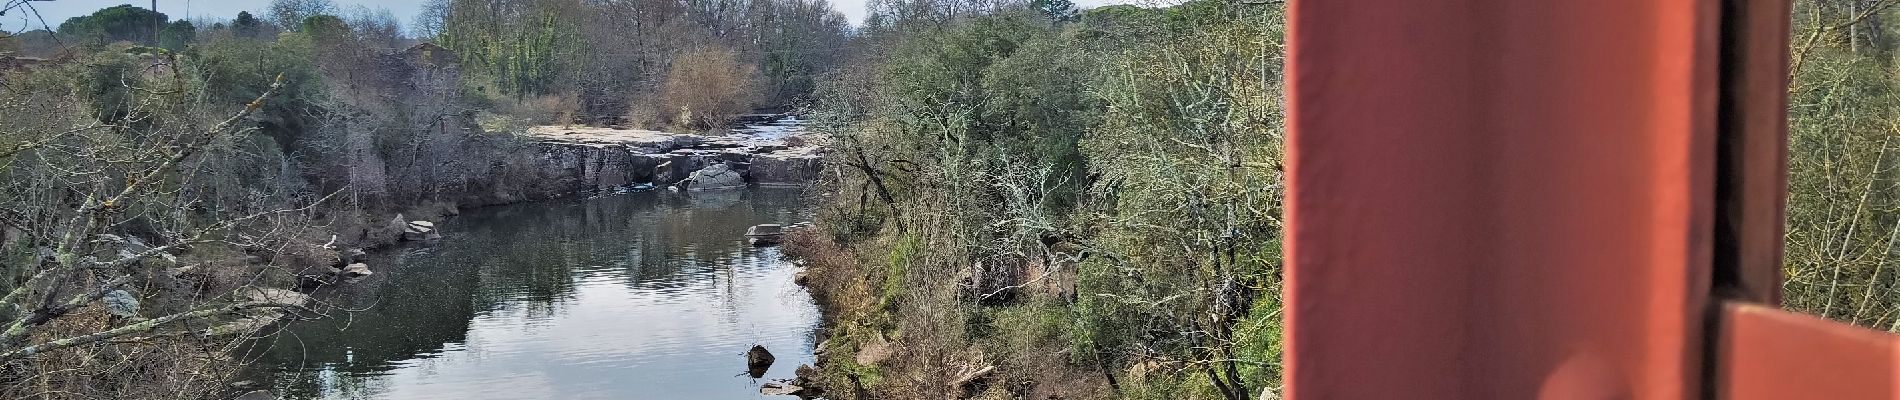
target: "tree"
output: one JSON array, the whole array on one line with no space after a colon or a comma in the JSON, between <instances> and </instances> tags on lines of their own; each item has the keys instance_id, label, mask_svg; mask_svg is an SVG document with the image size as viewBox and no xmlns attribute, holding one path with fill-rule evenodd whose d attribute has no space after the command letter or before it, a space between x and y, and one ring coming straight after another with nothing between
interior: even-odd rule
<instances>
[{"instance_id":1,"label":"tree","mask_svg":"<svg viewBox=\"0 0 1900 400\"><path fill-rule=\"evenodd\" d=\"M1030 6L1045 17L1056 22L1065 22L1074 20L1078 14L1078 10L1072 0L1031 0Z\"/></svg>"},{"instance_id":2,"label":"tree","mask_svg":"<svg viewBox=\"0 0 1900 400\"><path fill-rule=\"evenodd\" d=\"M339 17L332 15L312 15L302 19L298 26L298 31L320 41L331 41L343 39L348 39L351 32L350 27Z\"/></svg>"},{"instance_id":3,"label":"tree","mask_svg":"<svg viewBox=\"0 0 1900 400\"><path fill-rule=\"evenodd\" d=\"M231 28L236 36L246 38L255 38L261 33L263 26L262 21L258 19L247 11L241 11L232 22Z\"/></svg>"},{"instance_id":4,"label":"tree","mask_svg":"<svg viewBox=\"0 0 1900 400\"><path fill-rule=\"evenodd\" d=\"M129 5L120 5L99 10L89 15L71 18L61 24L58 28L60 34L93 40L112 41L127 41L150 45L158 44L155 36L155 24L162 24L168 19L165 15L154 11Z\"/></svg>"},{"instance_id":5,"label":"tree","mask_svg":"<svg viewBox=\"0 0 1900 400\"><path fill-rule=\"evenodd\" d=\"M273 0L269 6L267 11L270 21L287 30L299 30L306 18L319 15L333 15L337 11L335 5L329 0Z\"/></svg>"},{"instance_id":6,"label":"tree","mask_svg":"<svg viewBox=\"0 0 1900 400\"><path fill-rule=\"evenodd\" d=\"M160 46L175 51L182 50L189 44L195 40L197 32L196 28L190 21L179 20L166 25L165 29L160 34Z\"/></svg>"}]
</instances>

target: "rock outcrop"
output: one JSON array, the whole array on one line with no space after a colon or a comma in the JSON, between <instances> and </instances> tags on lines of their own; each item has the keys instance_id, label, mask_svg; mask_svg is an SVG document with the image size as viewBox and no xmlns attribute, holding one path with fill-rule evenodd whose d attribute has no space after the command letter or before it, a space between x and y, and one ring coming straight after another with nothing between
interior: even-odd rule
<instances>
[{"instance_id":1,"label":"rock outcrop","mask_svg":"<svg viewBox=\"0 0 1900 400\"><path fill-rule=\"evenodd\" d=\"M760 128L740 129L726 135L695 135L632 129L545 126L532 128L527 133L539 143L542 167L531 191L533 196L552 197L575 193L612 191L645 185L668 186L690 181L686 186L694 190L729 188L754 183L764 185L797 185L816 180L822 171L825 140L789 125L776 125Z\"/></svg>"}]
</instances>

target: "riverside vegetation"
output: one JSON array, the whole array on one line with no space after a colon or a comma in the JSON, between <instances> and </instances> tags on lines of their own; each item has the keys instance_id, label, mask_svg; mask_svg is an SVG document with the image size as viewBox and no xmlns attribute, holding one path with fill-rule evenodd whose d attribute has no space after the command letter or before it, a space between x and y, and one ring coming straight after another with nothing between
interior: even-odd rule
<instances>
[{"instance_id":1,"label":"riverside vegetation","mask_svg":"<svg viewBox=\"0 0 1900 400\"><path fill-rule=\"evenodd\" d=\"M605 125L701 131L722 129L742 112L797 109L832 140L815 229L791 235L785 249L808 268L803 278L824 310L827 326L814 377L830 398L1261 398L1279 391L1283 2L1192 1L1166 7L1108 6L1082 10L1065 1L877 0L863 26L851 27L825 3L800 0L432 1L406 36L387 13L339 9L322 0L277 0L264 18L169 22L153 35L150 10L117 6L43 30L4 35L0 51L54 58L0 60L0 285L0 396L11 398L174 398L219 396L236 336L207 336L203 330L257 310L311 319L328 313L320 306L242 295L245 287L289 287L298 273L349 258L337 250L372 247L394 239L387 222L398 214L429 219L461 208L551 195L534 184L539 166L521 132L530 124ZM1794 8L1785 304L1795 309L1879 329L1900 330L1899 189L1893 148L1900 114L1889 17L1900 0L1800 0Z\"/></svg>"}]
</instances>

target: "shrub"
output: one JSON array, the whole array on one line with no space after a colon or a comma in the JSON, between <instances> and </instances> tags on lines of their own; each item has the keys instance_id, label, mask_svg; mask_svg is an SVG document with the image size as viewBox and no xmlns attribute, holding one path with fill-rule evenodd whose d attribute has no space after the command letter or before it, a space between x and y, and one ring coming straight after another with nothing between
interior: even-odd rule
<instances>
[{"instance_id":1,"label":"shrub","mask_svg":"<svg viewBox=\"0 0 1900 400\"><path fill-rule=\"evenodd\" d=\"M762 81L756 66L740 61L734 50L710 47L682 53L672 61L660 90L657 114L668 124L695 129L709 129L723 127L733 121L736 116L748 112L759 98Z\"/></svg>"}]
</instances>

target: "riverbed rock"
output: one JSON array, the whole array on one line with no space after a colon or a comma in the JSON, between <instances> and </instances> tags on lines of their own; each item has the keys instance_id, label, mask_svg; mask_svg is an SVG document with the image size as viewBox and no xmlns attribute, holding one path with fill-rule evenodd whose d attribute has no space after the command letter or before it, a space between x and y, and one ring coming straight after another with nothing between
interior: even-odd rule
<instances>
[{"instance_id":1,"label":"riverbed rock","mask_svg":"<svg viewBox=\"0 0 1900 400\"><path fill-rule=\"evenodd\" d=\"M343 268L339 271L338 276L349 278L359 278L371 275L373 274L368 265L363 263L354 263Z\"/></svg>"},{"instance_id":2,"label":"riverbed rock","mask_svg":"<svg viewBox=\"0 0 1900 400\"><path fill-rule=\"evenodd\" d=\"M406 223L402 235L402 239L406 241L420 241L441 239L442 238L431 221L410 221Z\"/></svg>"},{"instance_id":3,"label":"riverbed rock","mask_svg":"<svg viewBox=\"0 0 1900 400\"><path fill-rule=\"evenodd\" d=\"M829 353L831 349L831 339L826 339L815 345L813 351L817 362L822 363L825 358L823 356Z\"/></svg>"},{"instance_id":4,"label":"riverbed rock","mask_svg":"<svg viewBox=\"0 0 1900 400\"><path fill-rule=\"evenodd\" d=\"M804 396L810 391L806 388L793 383L773 382L768 382L760 386L760 392L762 395L773 396Z\"/></svg>"},{"instance_id":5,"label":"riverbed rock","mask_svg":"<svg viewBox=\"0 0 1900 400\"><path fill-rule=\"evenodd\" d=\"M812 386L819 378L817 369L810 365L802 364L796 368L793 383L802 386Z\"/></svg>"},{"instance_id":6,"label":"riverbed rock","mask_svg":"<svg viewBox=\"0 0 1900 400\"><path fill-rule=\"evenodd\" d=\"M744 176L729 163L717 163L706 167L692 173L683 183L688 190L697 191L743 188L746 184Z\"/></svg>"},{"instance_id":7,"label":"riverbed rock","mask_svg":"<svg viewBox=\"0 0 1900 400\"><path fill-rule=\"evenodd\" d=\"M235 397L233 400L275 400L275 396L270 392L266 390L255 390Z\"/></svg>"},{"instance_id":8,"label":"riverbed rock","mask_svg":"<svg viewBox=\"0 0 1900 400\"><path fill-rule=\"evenodd\" d=\"M523 160L533 162L532 173L519 179L525 181L506 186L517 192L496 193L494 199L549 198L578 193L612 192L637 183L649 183L672 190L737 188L755 181L763 185L802 185L818 178L827 142L820 134L805 131L795 119L733 130L729 133L681 134L635 129L552 126L532 127L526 133L541 151ZM732 176L716 181L699 176L701 172L737 172Z\"/></svg>"},{"instance_id":9,"label":"riverbed rock","mask_svg":"<svg viewBox=\"0 0 1900 400\"><path fill-rule=\"evenodd\" d=\"M761 154L751 160L749 172L754 181L762 185L774 186L791 185L800 185L818 180L822 174L823 156L816 148L801 148L799 149L788 149Z\"/></svg>"}]
</instances>

